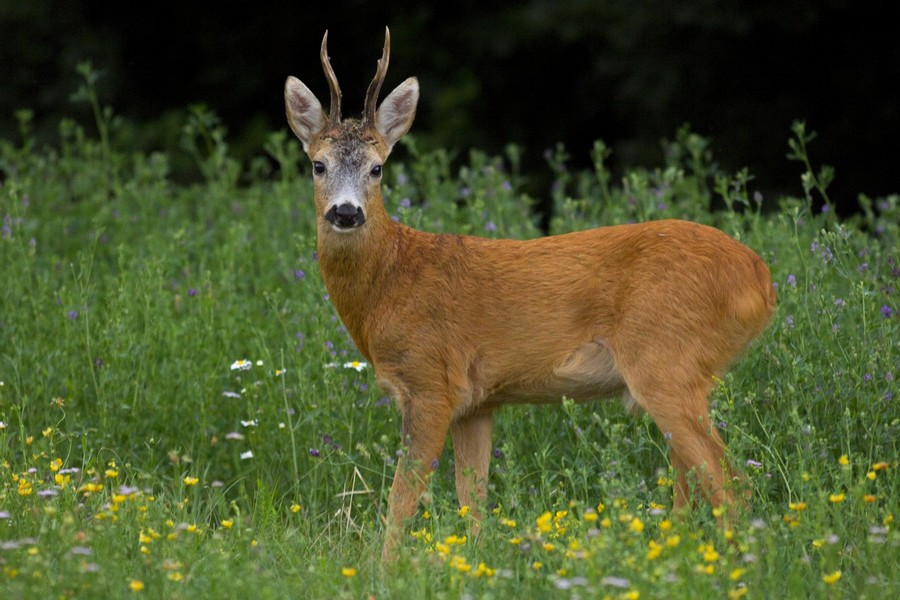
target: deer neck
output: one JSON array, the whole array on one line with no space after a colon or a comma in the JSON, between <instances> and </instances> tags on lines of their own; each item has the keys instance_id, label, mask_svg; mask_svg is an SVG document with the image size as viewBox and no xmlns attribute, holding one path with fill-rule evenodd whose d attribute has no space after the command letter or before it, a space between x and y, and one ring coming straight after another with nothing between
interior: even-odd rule
<instances>
[{"instance_id":1,"label":"deer neck","mask_svg":"<svg viewBox=\"0 0 900 600\"><path fill-rule=\"evenodd\" d=\"M331 300L344 324L360 351L369 359L367 323L380 294L387 285L396 254L396 239L399 234L399 225L392 222L382 205L370 212L366 224L358 231L344 233L334 232L329 224L319 219L317 246L320 270Z\"/></svg>"}]
</instances>

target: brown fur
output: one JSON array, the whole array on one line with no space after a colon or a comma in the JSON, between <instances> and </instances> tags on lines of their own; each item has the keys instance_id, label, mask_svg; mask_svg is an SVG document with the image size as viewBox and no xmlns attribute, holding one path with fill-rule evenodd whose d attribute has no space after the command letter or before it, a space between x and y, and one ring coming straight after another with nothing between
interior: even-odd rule
<instances>
[{"instance_id":1,"label":"brown fur","mask_svg":"<svg viewBox=\"0 0 900 600\"><path fill-rule=\"evenodd\" d=\"M735 502L730 486L733 474L724 457L724 445L708 416L708 397L715 380L768 324L776 299L766 264L752 251L715 228L674 220L608 227L526 241L496 240L421 232L391 221L383 206L379 184L360 175L357 186L367 223L352 232L336 232L323 216L339 182L356 174L343 172L339 155L347 153L345 137L295 128L312 160L329 162L329 174L315 180L320 270L333 302L359 350L373 364L379 384L393 397L402 415L402 436L406 449L389 496L389 524L383 557L392 558L405 520L414 514L434 459L440 456L449 431L452 435L459 502L475 509L485 502L491 444L491 413L499 404L557 401L564 395L578 401L623 394L628 405L647 411L667 439L676 474L675 507L682 507L690 500L687 473L694 471L702 494L715 506ZM385 139L371 126L355 146L366 155L357 168L368 174L368 164L383 163L396 139L405 134L413 117L406 123L391 122L392 139ZM290 79L286 93L289 123L310 122L309 115L293 113L309 99L295 97L299 89ZM385 104L405 115L411 98L390 95Z\"/></svg>"}]
</instances>

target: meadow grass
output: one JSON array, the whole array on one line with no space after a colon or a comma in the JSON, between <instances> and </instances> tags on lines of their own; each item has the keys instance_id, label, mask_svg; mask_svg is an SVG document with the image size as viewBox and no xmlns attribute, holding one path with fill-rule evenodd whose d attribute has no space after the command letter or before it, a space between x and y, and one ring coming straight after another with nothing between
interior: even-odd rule
<instances>
[{"instance_id":1,"label":"meadow grass","mask_svg":"<svg viewBox=\"0 0 900 600\"><path fill-rule=\"evenodd\" d=\"M400 444L399 419L334 313L317 270L309 171L298 144L282 132L272 135L262 159L243 166L229 157L226 135L214 116L199 108L192 111L181 142L205 176L201 184L177 184L170 178L171 155L130 153L111 113L100 108L88 80L81 96L94 105L100 136L66 120L57 147L38 148L29 133L29 115L21 112L22 138L0 141L0 266L0 597L482 598L537 597L655 598L894 597L900 594L900 535L897 531L899 411L897 401L900 261L898 196L860 200L865 210L852 219L837 219L827 194L830 169L814 170L805 153L811 136L797 123L789 146L798 164L799 196L763 202L747 172L725 174L715 166L706 141L684 128L667 147L663 166L635 169L614 182L604 163L609 151L598 141L592 172L569 171L563 147L547 154L553 176L551 234L630 221L677 217L715 225L754 248L770 265L780 295L773 323L713 393L713 416L752 491L752 503L738 521L720 529L708 505L682 517L671 514L672 477L662 437L647 417L626 416L619 402L507 407L496 416L489 508L478 540L473 539L471 509L456 504L449 447L431 480L432 499L412 524L398 564L386 571L379 563L386 500ZM384 198L392 215L423 230L522 238L541 236L518 169L518 148L496 157L474 152L457 168L447 152L422 153L408 141L404 159L388 163Z\"/></svg>"}]
</instances>

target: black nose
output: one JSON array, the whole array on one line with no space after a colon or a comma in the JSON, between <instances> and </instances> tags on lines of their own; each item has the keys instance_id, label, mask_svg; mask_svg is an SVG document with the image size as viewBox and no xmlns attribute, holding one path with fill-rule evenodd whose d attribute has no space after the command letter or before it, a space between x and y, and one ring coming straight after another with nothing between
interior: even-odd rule
<instances>
[{"instance_id":1,"label":"black nose","mask_svg":"<svg viewBox=\"0 0 900 600\"><path fill-rule=\"evenodd\" d=\"M326 220L332 225L341 229L349 229L361 226L365 223L365 217L363 209L348 203L345 203L338 206L332 206L327 212L325 216Z\"/></svg>"}]
</instances>

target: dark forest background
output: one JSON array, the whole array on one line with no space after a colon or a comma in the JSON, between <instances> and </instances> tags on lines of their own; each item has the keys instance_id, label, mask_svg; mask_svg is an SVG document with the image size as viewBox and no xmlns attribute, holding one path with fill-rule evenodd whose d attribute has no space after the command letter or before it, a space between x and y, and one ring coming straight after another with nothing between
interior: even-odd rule
<instances>
[{"instance_id":1,"label":"dark forest background","mask_svg":"<svg viewBox=\"0 0 900 600\"><path fill-rule=\"evenodd\" d=\"M358 113L381 49L385 24L392 28L391 65L382 96L410 74L419 76L422 92L414 134L421 148L448 147L464 155L471 147L498 153L510 141L524 147L524 169L544 173L544 150L564 142L575 166L588 166L592 141L602 138L613 151L610 164L615 173L627 166L661 164L663 138L671 139L684 123L711 140L714 155L721 167L732 172L746 166L756 178L751 186L771 199L782 193L800 194L800 166L785 159L792 121L800 119L819 134L810 149L814 163L834 165L837 176L829 192L842 211L853 212L859 192L872 196L899 192L897 139L900 132L900 47L895 19L888 17L888 3L835 0L816 2L710 0L654 1L509 1L285 2L222 3L179 1L105 3L85 0L6 0L0 4L0 137L17 139L17 109L32 108L38 138L51 143L63 115L92 123L89 107L69 101L80 82L75 65L89 59L102 76L98 83L101 100L123 118L118 142L143 150L177 150L179 131L191 104L203 103L227 125L232 150L239 159L260 155L268 132L285 128L282 88L286 75L296 75L324 100L329 96L317 55L323 33L328 28L332 61L344 93L344 113Z\"/></svg>"}]
</instances>

